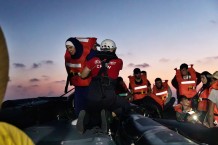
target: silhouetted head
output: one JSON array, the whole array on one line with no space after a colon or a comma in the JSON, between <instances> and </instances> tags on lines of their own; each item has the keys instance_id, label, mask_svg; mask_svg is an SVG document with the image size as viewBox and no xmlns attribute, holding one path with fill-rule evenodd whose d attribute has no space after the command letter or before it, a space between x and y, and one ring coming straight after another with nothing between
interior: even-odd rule
<instances>
[{"instance_id":1,"label":"silhouetted head","mask_svg":"<svg viewBox=\"0 0 218 145\"><path fill-rule=\"evenodd\" d=\"M212 79L212 75L207 71L205 71L201 73L201 82L202 82L204 87L209 87L211 83Z\"/></svg>"},{"instance_id":2,"label":"silhouetted head","mask_svg":"<svg viewBox=\"0 0 218 145\"><path fill-rule=\"evenodd\" d=\"M141 78L141 70L139 68L135 68L133 71L133 75L136 76L134 77L138 79Z\"/></svg>"},{"instance_id":3,"label":"silhouetted head","mask_svg":"<svg viewBox=\"0 0 218 145\"><path fill-rule=\"evenodd\" d=\"M184 63L180 65L180 71L182 76L184 76L188 75L188 65L185 63Z\"/></svg>"},{"instance_id":4,"label":"silhouetted head","mask_svg":"<svg viewBox=\"0 0 218 145\"><path fill-rule=\"evenodd\" d=\"M162 82L161 78L156 78L155 81L155 87L156 85L157 89L161 89L163 85L162 86Z\"/></svg>"},{"instance_id":5,"label":"silhouetted head","mask_svg":"<svg viewBox=\"0 0 218 145\"><path fill-rule=\"evenodd\" d=\"M180 98L180 104L182 104L184 106L190 106L191 104L191 103L190 99L185 96L186 95L181 95Z\"/></svg>"},{"instance_id":6,"label":"silhouetted head","mask_svg":"<svg viewBox=\"0 0 218 145\"><path fill-rule=\"evenodd\" d=\"M145 71L141 71L141 74L147 75L147 72Z\"/></svg>"},{"instance_id":7,"label":"silhouetted head","mask_svg":"<svg viewBox=\"0 0 218 145\"><path fill-rule=\"evenodd\" d=\"M138 68L136 68L133 70L133 74L140 74L141 72L142 71Z\"/></svg>"}]
</instances>

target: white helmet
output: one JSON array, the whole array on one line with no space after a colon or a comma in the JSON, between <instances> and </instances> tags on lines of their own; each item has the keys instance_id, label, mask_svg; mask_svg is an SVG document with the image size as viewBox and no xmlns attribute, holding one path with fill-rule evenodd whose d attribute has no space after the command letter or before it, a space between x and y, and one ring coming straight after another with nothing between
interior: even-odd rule
<instances>
[{"instance_id":1,"label":"white helmet","mask_svg":"<svg viewBox=\"0 0 218 145\"><path fill-rule=\"evenodd\" d=\"M114 41L110 39L106 39L102 41L101 44L100 49L103 51L109 51L111 49L116 49L116 45Z\"/></svg>"}]
</instances>

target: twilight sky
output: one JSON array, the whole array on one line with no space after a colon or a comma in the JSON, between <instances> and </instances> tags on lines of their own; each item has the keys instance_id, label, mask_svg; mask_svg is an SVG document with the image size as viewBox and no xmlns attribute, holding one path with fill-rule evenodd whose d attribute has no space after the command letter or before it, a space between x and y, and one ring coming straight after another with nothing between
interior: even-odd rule
<instances>
[{"instance_id":1,"label":"twilight sky","mask_svg":"<svg viewBox=\"0 0 218 145\"><path fill-rule=\"evenodd\" d=\"M5 100L25 98L31 98L41 96L59 96L63 94L65 85L66 73L64 65L65 43L66 39L70 37L96 37L99 43L106 38L113 39L116 43L118 56L122 58L124 62L124 66L120 74L128 85L128 75L132 75L132 70L137 67L147 71L149 80L153 85L155 77L159 77L171 81L175 73L174 68L179 67L181 63L194 64L194 68L199 72L206 70L212 73L217 70L218 52L218 1L214 0L113 0L36 0L0 0L0 25L4 32L9 49L10 61L10 81L8 84Z\"/></svg>"}]
</instances>

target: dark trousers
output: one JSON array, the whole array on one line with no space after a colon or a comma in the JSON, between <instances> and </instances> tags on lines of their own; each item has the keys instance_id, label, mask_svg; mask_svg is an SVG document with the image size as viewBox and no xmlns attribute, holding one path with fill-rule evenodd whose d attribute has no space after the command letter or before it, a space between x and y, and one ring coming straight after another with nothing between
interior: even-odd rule
<instances>
[{"instance_id":1,"label":"dark trousers","mask_svg":"<svg viewBox=\"0 0 218 145\"><path fill-rule=\"evenodd\" d=\"M137 105L140 106L144 107L147 106L155 106L160 110L162 110L162 106L161 108L160 104L157 103L154 99L149 96L146 96L142 99L132 101L132 103Z\"/></svg>"},{"instance_id":2,"label":"dark trousers","mask_svg":"<svg viewBox=\"0 0 218 145\"><path fill-rule=\"evenodd\" d=\"M173 104L175 103L175 98L173 97L168 101L170 102L167 102L164 106L164 110L167 110L173 108Z\"/></svg>"},{"instance_id":3,"label":"dark trousers","mask_svg":"<svg viewBox=\"0 0 218 145\"><path fill-rule=\"evenodd\" d=\"M135 100L131 103L138 105L140 109L137 112L141 114L148 113L148 115L155 118L156 117L162 118L160 117L162 117L162 113L163 111L161 105L154 100L153 98L149 96L145 96L143 99L137 100Z\"/></svg>"},{"instance_id":4,"label":"dark trousers","mask_svg":"<svg viewBox=\"0 0 218 145\"><path fill-rule=\"evenodd\" d=\"M88 86L75 86L75 90L74 94L75 92L74 103L75 113L78 118L78 116L80 111L85 109L86 108L87 100L88 90Z\"/></svg>"},{"instance_id":5,"label":"dark trousers","mask_svg":"<svg viewBox=\"0 0 218 145\"><path fill-rule=\"evenodd\" d=\"M112 100L104 101L104 99L101 101L97 102L93 101L89 101L88 104L86 111L88 116L89 116L89 122L87 126L87 128L91 128L95 126L100 126L101 122L101 110L103 109L107 111L105 112L108 112L108 116L106 117L112 116L110 115L113 111L117 116L117 117L121 119L126 114L124 113L129 112L130 108L130 105L128 101L118 96L114 98L116 99L114 100ZM111 103L112 102L114 103Z\"/></svg>"}]
</instances>

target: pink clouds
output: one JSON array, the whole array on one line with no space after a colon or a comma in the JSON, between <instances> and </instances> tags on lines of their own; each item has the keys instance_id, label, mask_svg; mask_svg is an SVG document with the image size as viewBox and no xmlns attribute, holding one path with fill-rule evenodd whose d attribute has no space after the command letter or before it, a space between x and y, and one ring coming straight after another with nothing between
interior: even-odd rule
<instances>
[{"instance_id":1,"label":"pink clouds","mask_svg":"<svg viewBox=\"0 0 218 145\"><path fill-rule=\"evenodd\" d=\"M128 66L129 67L136 67L143 68L150 67L150 65L146 63L138 64L129 63Z\"/></svg>"}]
</instances>

